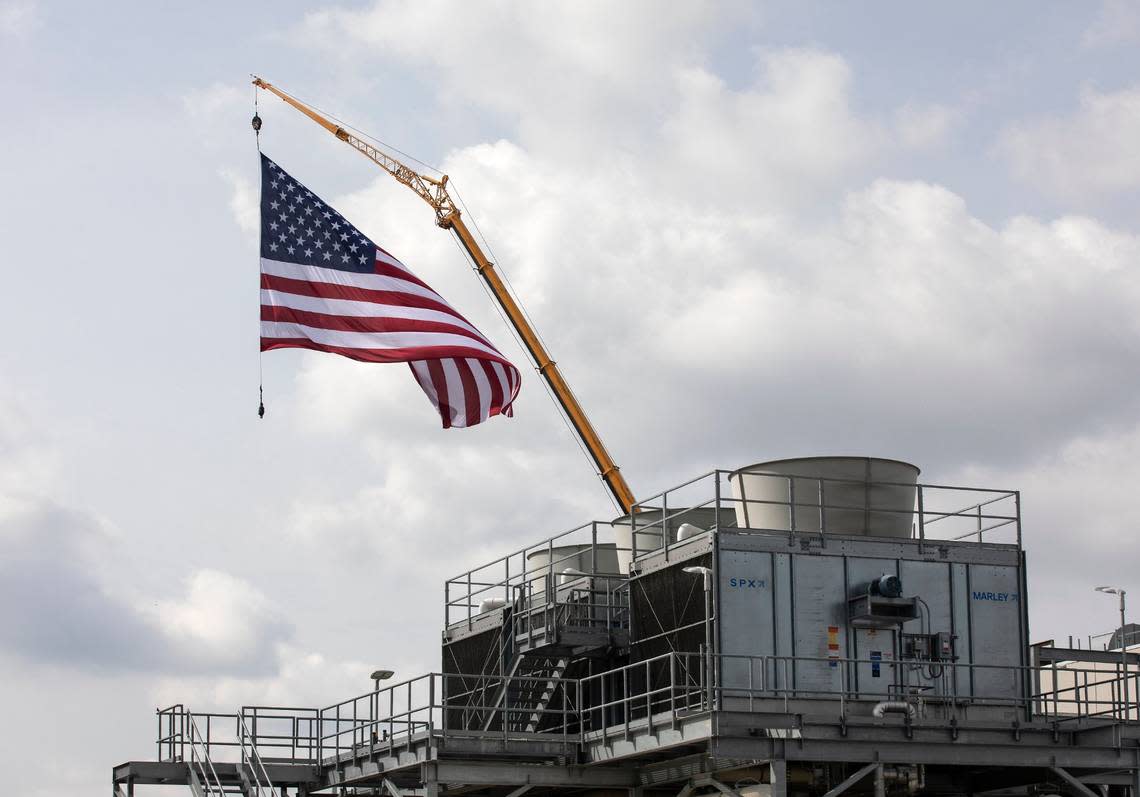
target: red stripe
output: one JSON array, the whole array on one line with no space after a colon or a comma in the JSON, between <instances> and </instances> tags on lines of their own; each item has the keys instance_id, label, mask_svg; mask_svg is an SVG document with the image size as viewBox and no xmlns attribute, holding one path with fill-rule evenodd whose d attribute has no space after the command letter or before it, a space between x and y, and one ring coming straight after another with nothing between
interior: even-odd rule
<instances>
[{"instance_id":1,"label":"red stripe","mask_svg":"<svg viewBox=\"0 0 1140 797\"><path fill-rule=\"evenodd\" d=\"M261 337L261 351L266 351L283 348L299 348L338 354L361 362L408 362L422 360L430 361L440 358L489 358L485 352L457 346L406 347L393 349L373 349L330 346L317 343L305 338L273 338Z\"/></svg>"},{"instance_id":2,"label":"red stripe","mask_svg":"<svg viewBox=\"0 0 1140 797\"><path fill-rule=\"evenodd\" d=\"M436 310L450 314L467 322L465 318L441 300L436 300L397 291L386 291L339 285L328 283L305 281L265 274L261 274L261 287L297 295L331 299L339 299Z\"/></svg>"},{"instance_id":3,"label":"red stripe","mask_svg":"<svg viewBox=\"0 0 1140 797\"><path fill-rule=\"evenodd\" d=\"M307 326L338 331L376 333L401 332L422 332L461 335L493 348L486 339L466 328L441 322L390 317L366 317L344 316L319 313L278 306L261 305L261 321L293 322Z\"/></svg>"},{"instance_id":4,"label":"red stripe","mask_svg":"<svg viewBox=\"0 0 1140 797\"><path fill-rule=\"evenodd\" d=\"M410 272L406 270L383 261L377 260L375 266L377 274L404 280L415 284L433 292L435 291L424 282Z\"/></svg>"},{"instance_id":5,"label":"red stripe","mask_svg":"<svg viewBox=\"0 0 1140 797\"><path fill-rule=\"evenodd\" d=\"M498 414L503 405L503 391L499 380L491 363L486 360L480 360L480 364L483 370L490 387L491 395L490 402L490 415Z\"/></svg>"},{"instance_id":6,"label":"red stripe","mask_svg":"<svg viewBox=\"0 0 1140 797\"><path fill-rule=\"evenodd\" d=\"M471 426L481 421L481 405L479 389L472 371L466 359L456 359L455 363L461 379L465 406L465 426Z\"/></svg>"},{"instance_id":7,"label":"red stripe","mask_svg":"<svg viewBox=\"0 0 1140 797\"><path fill-rule=\"evenodd\" d=\"M426 361L428 366L436 392L439 404L439 410L444 429L450 428L452 424L452 413L450 405L445 372L438 358Z\"/></svg>"}]
</instances>

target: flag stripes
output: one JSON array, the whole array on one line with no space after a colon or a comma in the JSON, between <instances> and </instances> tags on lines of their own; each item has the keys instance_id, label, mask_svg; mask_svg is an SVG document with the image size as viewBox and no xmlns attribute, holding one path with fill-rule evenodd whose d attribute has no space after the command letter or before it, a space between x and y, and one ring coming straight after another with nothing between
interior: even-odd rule
<instances>
[{"instance_id":1,"label":"flag stripes","mask_svg":"<svg viewBox=\"0 0 1140 797\"><path fill-rule=\"evenodd\" d=\"M407 362L417 382L439 413L444 427L469 427L497 414L509 415L520 386L520 372L466 319L391 254L376 245L269 159L262 155L261 349L298 348L329 352L365 362Z\"/></svg>"}]
</instances>

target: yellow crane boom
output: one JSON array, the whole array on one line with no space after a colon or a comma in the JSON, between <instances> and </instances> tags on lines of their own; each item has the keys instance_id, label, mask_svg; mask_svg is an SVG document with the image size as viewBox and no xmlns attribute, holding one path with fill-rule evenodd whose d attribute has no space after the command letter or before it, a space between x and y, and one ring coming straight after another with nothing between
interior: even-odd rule
<instances>
[{"instance_id":1,"label":"yellow crane boom","mask_svg":"<svg viewBox=\"0 0 1140 797\"><path fill-rule=\"evenodd\" d=\"M410 188L434 210L438 226L452 231L475 264L477 270L498 302L529 353L538 371L547 382L570 422L588 451L601 477L623 511L629 513L636 502L632 492L570 388L490 260L484 253L462 218L460 211L448 192L446 174L438 179L422 174L359 138L308 106L260 78L254 78L255 87L271 92L331 133L363 154L400 182Z\"/></svg>"}]
</instances>

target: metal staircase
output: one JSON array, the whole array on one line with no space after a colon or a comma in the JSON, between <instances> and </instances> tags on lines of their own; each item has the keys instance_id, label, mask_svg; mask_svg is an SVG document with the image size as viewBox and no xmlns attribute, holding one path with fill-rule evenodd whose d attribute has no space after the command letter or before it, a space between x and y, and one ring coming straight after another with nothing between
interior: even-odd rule
<instances>
[{"instance_id":1,"label":"metal staircase","mask_svg":"<svg viewBox=\"0 0 1140 797\"><path fill-rule=\"evenodd\" d=\"M201 733L192 715L187 712L186 717L190 755L188 782L194 797L226 797L226 795L241 794L241 790L223 784L209 755L209 745Z\"/></svg>"},{"instance_id":2,"label":"metal staircase","mask_svg":"<svg viewBox=\"0 0 1140 797\"><path fill-rule=\"evenodd\" d=\"M239 744L241 752L241 761L237 768L237 772L241 785L241 792L247 797L276 797L273 785L260 755L257 750L255 738L246 723L244 713L238 715Z\"/></svg>"},{"instance_id":3,"label":"metal staircase","mask_svg":"<svg viewBox=\"0 0 1140 797\"><path fill-rule=\"evenodd\" d=\"M556 589L549 586L538 595L527 595L519 588L511 605L503 608L503 619L497 637L488 650L482 669L483 675L470 694L467 727L484 731L501 730L525 733L542 733L544 715L562 690L562 679L573 662L611 649L628 631L628 594L610 589L594 589L592 578L584 588Z\"/></svg>"},{"instance_id":4,"label":"metal staircase","mask_svg":"<svg viewBox=\"0 0 1140 797\"><path fill-rule=\"evenodd\" d=\"M528 680L524 696L520 697L518 705L526 705L533 706L533 710L527 718L523 731L529 733L537 732L546 709L557 692L562 686L561 681L570 662L568 658L563 657L553 661L547 673L548 678L545 682Z\"/></svg>"}]
</instances>

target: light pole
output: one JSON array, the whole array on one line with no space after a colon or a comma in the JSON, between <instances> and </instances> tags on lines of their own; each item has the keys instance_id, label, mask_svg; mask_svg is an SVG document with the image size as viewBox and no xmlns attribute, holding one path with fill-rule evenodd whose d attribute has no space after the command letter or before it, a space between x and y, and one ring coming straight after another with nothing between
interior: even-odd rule
<instances>
[{"instance_id":1,"label":"light pole","mask_svg":"<svg viewBox=\"0 0 1140 797\"><path fill-rule=\"evenodd\" d=\"M711 712L713 705L713 676L711 605L712 583L712 569L705 566L691 566L683 568L683 572L694 575L703 575L705 606L705 650L706 656L705 669L706 689L708 706Z\"/></svg>"},{"instance_id":2,"label":"light pole","mask_svg":"<svg viewBox=\"0 0 1140 797\"><path fill-rule=\"evenodd\" d=\"M380 682L392 678L395 672L387 669L378 669L373 671L370 677L374 684L374 691L371 697L371 704L370 708L372 725L371 736L372 744L375 745L379 740L379 698ZM385 731L385 739L389 735Z\"/></svg>"},{"instance_id":3,"label":"light pole","mask_svg":"<svg viewBox=\"0 0 1140 797\"><path fill-rule=\"evenodd\" d=\"M374 691L378 692L380 687L380 681L389 679L393 677L395 671L384 669L378 669L373 672L370 677L374 683Z\"/></svg>"},{"instance_id":4,"label":"light pole","mask_svg":"<svg viewBox=\"0 0 1140 797\"><path fill-rule=\"evenodd\" d=\"M1129 707L1128 668L1125 624L1125 599L1126 591L1120 587L1108 586L1099 586L1094 589L1099 592L1118 595L1119 599L1120 621L1120 636L1121 660L1123 679L1124 718L1129 719Z\"/></svg>"}]
</instances>

